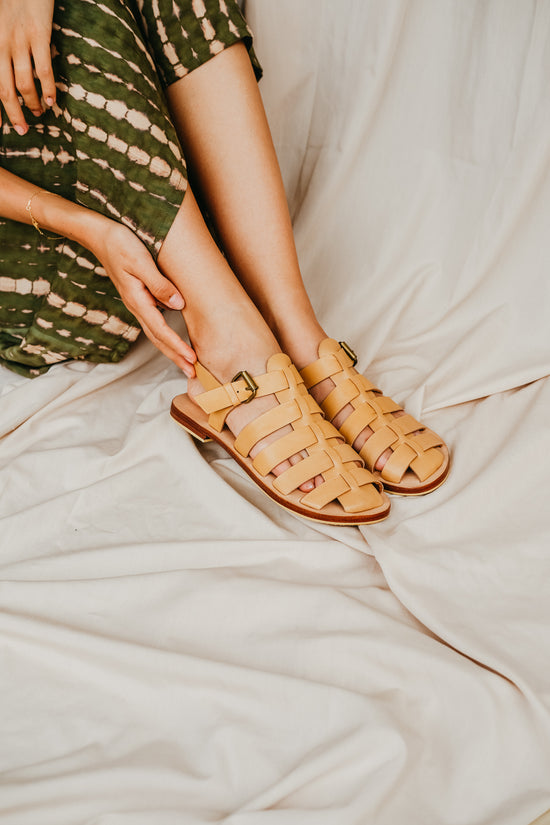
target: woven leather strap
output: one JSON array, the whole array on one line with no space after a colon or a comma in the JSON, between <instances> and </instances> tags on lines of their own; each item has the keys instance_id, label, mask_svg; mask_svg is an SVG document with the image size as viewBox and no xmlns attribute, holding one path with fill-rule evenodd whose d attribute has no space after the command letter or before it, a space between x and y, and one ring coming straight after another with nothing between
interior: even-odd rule
<instances>
[{"instance_id":1,"label":"woven leather strap","mask_svg":"<svg viewBox=\"0 0 550 825\"><path fill-rule=\"evenodd\" d=\"M256 397L274 394L279 402L277 406L261 414L243 428L235 440L234 448L246 458L259 442L284 427L290 427L289 431L263 448L252 460L255 470L264 477L280 464L292 456L306 451L307 457L291 466L275 478L273 485L281 494L287 495L307 481L319 475L323 476L323 483L302 497L301 503L315 510L319 510L336 498L347 513L354 513L380 506L382 484L364 467L356 452L344 442L336 429L327 421L318 405L308 393L299 373L286 355L278 353L269 359L267 371L264 375L253 377L258 389ZM250 394L242 379L222 385L201 366L196 373L207 390L193 399L209 416L210 425L220 431L229 412L246 401Z\"/></svg>"},{"instance_id":2,"label":"woven leather strap","mask_svg":"<svg viewBox=\"0 0 550 825\"><path fill-rule=\"evenodd\" d=\"M364 428L370 427L374 431L359 452L369 469L373 470L378 460L387 448L391 448L392 453L380 474L383 480L392 483L399 483L409 468L414 472L420 481L424 481L440 467L444 459L443 453L436 448L444 444L437 435L407 414L396 417L392 413L403 411L401 407L390 398L383 395L380 390L354 369L353 361L335 339L324 339L319 348L319 359L302 370L301 374L308 389L327 378L331 378L335 387L320 405L328 420L332 420L348 404L354 409L338 429L349 444L353 444Z\"/></svg>"}]
</instances>

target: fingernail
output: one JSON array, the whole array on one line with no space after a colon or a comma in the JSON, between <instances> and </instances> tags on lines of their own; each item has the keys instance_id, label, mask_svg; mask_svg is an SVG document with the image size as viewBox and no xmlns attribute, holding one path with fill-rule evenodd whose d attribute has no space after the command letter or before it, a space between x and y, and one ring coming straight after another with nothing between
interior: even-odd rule
<instances>
[{"instance_id":1,"label":"fingernail","mask_svg":"<svg viewBox=\"0 0 550 825\"><path fill-rule=\"evenodd\" d=\"M183 310L185 303L181 295L175 294L170 297L168 304L172 309L179 310Z\"/></svg>"},{"instance_id":2,"label":"fingernail","mask_svg":"<svg viewBox=\"0 0 550 825\"><path fill-rule=\"evenodd\" d=\"M21 136L22 136L27 133L25 132L27 131L26 127L24 127L20 125L15 125L14 128L17 133Z\"/></svg>"},{"instance_id":3,"label":"fingernail","mask_svg":"<svg viewBox=\"0 0 550 825\"><path fill-rule=\"evenodd\" d=\"M54 102L54 99L51 97L47 97L45 100L46 104L50 107L53 106Z\"/></svg>"}]
</instances>

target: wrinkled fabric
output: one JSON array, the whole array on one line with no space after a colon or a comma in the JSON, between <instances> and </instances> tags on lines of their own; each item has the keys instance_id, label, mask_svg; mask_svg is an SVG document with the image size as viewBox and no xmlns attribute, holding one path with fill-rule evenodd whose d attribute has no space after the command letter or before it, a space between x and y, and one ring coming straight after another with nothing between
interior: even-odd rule
<instances>
[{"instance_id":1,"label":"wrinkled fabric","mask_svg":"<svg viewBox=\"0 0 550 825\"><path fill-rule=\"evenodd\" d=\"M362 0L248 0L245 8L265 74L261 87L282 165L305 279L326 333L347 341L359 355L359 370L447 440L453 456L450 477L438 491L420 499L393 498L389 519L365 529L328 527L297 519L264 496L218 446L198 446L168 417L169 401L186 387L179 371L144 340L119 364L59 364L32 383L3 370L4 392L0 397L0 656L0 822L12 825L371 825L526 825L550 809L550 528L548 512L549 405L548 288L550 5L544 2L433 0L379 3Z\"/></svg>"}]
</instances>

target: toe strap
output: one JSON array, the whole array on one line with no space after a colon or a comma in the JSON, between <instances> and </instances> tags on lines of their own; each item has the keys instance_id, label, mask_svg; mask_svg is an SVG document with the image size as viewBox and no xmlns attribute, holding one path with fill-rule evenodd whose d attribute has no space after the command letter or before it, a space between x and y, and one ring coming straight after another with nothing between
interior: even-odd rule
<instances>
[{"instance_id":1,"label":"toe strap","mask_svg":"<svg viewBox=\"0 0 550 825\"><path fill-rule=\"evenodd\" d=\"M387 448L392 450L392 454L380 472L383 480L394 484L400 482L407 470L412 469L419 481L423 481L435 472L443 464L444 458L442 451L436 448L443 446L444 442L437 434L426 428L409 414L388 420L378 417L369 423L374 432L367 439L360 451L361 456L371 471ZM348 425L356 438L363 428L359 429L362 414L368 405L364 404L350 415L348 419L357 419ZM343 434L347 420L341 428Z\"/></svg>"},{"instance_id":2,"label":"toe strap","mask_svg":"<svg viewBox=\"0 0 550 825\"><path fill-rule=\"evenodd\" d=\"M283 436L261 450L256 456L253 461L253 465L260 475L265 476L269 473L277 466L294 455L298 454L303 450L310 448L318 443L318 439L316 434L310 427L302 426Z\"/></svg>"},{"instance_id":3,"label":"toe strap","mask_svg":"<svg viewBox=\"0 0 550 825\"><path fill-rule=\"evenodd\" d=\"M444 455L441 450L434 448L422 453L412 460L410 466L420 480L423 481L437 471L444 461Z\"/></svg>"},{"instance_id":4,"label":"toe strap","mask_svg":"<svg viewBox=\"0 0 550 825\"><path fill-rule=\"evenodd\" d=\"M388 426L383 426L373 433L367 440L361 449L360 454L369 468L373 469L380 456L389 448L393 448L398 440L398 436L392 428Z\"/></svg>"},{"instance_id":5,"label":"toe strap","mask_svg":"<svg viewBox=\"0 0 550 825\"><path fill-rule=\"evenodd\" d=\"M407 443L402 443L393 451L391 456L385 464L381 473L383 480L393 483L398 483L402 478L411 463L417 456L416 452Z\"/></svg>"},{"instance_id":6,"label":"toe strap","mask_svg":"<svg viewBox=\"0 0 550 825\"><path fill-rule=\"evenodd\" d=\"M350 356L348 346L327 338L319 345L319 359L306 367L301 373L308 388L326 378L332 379L335 387L321 403L321 407L329 420L333 420L348 404L354 409L339 427L339 431L349 444L354 444L359 435L369 427L372 432L359 452L367 467L372 471L382 454L389 449L393 452L381 472L376 474L384 481L394 484L401 482L407 470L411 469L421 483L436 472L447 461L444 450L438 449L445 446L441 438L408 414L394 416L398 412L402 412L402 407L390 398L382 394L380 390L354 369L355 362Z\"/></svg>"},{"instance_id":7,"label":"toe strap","mask_svg":"<svg viewBox=\"0 0 550 825\"><path fill-rule=\"evenodd\" d=\"M407 442L401 443L394 451L382 469L381 476L383 480L394 484L400 482L408 469L412 470L420 481L424 481L441 467L444 461L444 453L436 447L443 445L442 439L437 439L437 445L425 451L416 444L416 436L410 436Z\"/></svg>"},{"instance_id":8,"label":"toe strap","mask_svg":"<svg viewBox=\"0 0 550 825\"><path fill-rule=\"evenodd\" d=\"M300 502L314 509L319 510L335 499L339 501L345 512L350 513L356 513L376 508L382 506L381 486L365 468L356 467L343 471L337 471L320 485L302 498Z\"/></svg>"},{"instance_id":9,"label":"toe strap","mask_svg":"<svg viewBox=\"0 0 550 825\"><path fill-rule=\"evenodd\" d=\"M273 487L283 495L288 495L306 482L330 470L334 465L330 457L326 452L319 451L299 461L273 480Z\"/></svg>"},{"instance_id":10,"label":"toe strap","mask_svg":"<svg viewBox=\"0 0 550 825\"><path fill-rule=\"evenodd\" d=\"M332 501L338 498L351 489L345 478L341 474L333 477L302 497L301 503L316 510L320 510Z\"/></svg>"}]
</instances>

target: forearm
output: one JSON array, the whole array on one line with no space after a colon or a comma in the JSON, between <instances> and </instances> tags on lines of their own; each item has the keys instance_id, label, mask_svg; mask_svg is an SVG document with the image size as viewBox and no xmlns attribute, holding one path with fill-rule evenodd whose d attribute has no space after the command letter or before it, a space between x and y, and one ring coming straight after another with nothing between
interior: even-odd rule
<instances>
[{"instance_id":1,"label":"forearm","mask_svg":"<svg viewBox=\"0 0 550 825\"><path fill-rule=\"evenodd\" d=\"M31 212L43 232L49 235L57 235L76 241L92 251L96 241L111 223L110 219L96 212L57 195L47 194L45 190L16 176L4 169L0 169L0 216L31 225L31 217L26 207L32 196Z\"/></svg>"},{"instance_id":2,"label":"forearm","mask_svg":"<svg viewBox=\"0 0 550 825\"><path fill-rule=\"evenodd\" d=\"M95 255L116 287L126 307L133 313L152 342L190 377L194 376L193 363L196 357L191 347L172 330L156 307L156 301L173 309L184 309L184 300L172 283L161 274L146 247L127 226L57 195L53 195L0 168L0 216L28 224L33 223L26 206L35 193L41 193L32 199L31 211L40 228L48 237L59 236L76 241Z\"/></svg>"}]
</instances>

